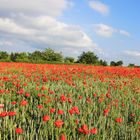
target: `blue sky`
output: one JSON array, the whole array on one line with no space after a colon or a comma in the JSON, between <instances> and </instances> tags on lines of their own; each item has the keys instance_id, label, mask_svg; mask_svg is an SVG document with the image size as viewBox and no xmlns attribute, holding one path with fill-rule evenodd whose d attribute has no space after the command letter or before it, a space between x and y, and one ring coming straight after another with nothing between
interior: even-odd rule
<instances>
[{"instance_id":1,"label":"blue sky","mask_svg":"<svg viewBox=\"0 0 140 140\"><path fill-rule=\"evenodd\" d=\"M96 53L99 57L104 59L109 62L112 60L116 61L119 60L123 60L126 66L129 63L134 63L140 65L140 27L139 29L140 21L140 7L140 0L36 0L38 1L30 0L27 3L23 0L13 0L11 5L6 2L9 0L0 0L0 50L11 52L15 52L16 51L20 52L25 51L32 52L35 50L42 50L49 47L57 51L61 51L66 56L72 56L76 58L81 53L84 51L92 51Z\"/></svg>"}]
</instances>

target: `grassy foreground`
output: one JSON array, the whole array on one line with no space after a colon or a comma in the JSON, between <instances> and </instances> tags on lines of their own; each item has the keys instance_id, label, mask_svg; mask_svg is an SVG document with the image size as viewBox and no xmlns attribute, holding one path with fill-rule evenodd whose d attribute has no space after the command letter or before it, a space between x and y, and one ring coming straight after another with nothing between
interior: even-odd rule
<instances>
[{"instance_id":1,"label":"grassy foreground","mask_svg":"<svg viewBox=\"0 0 140 140\"><path fill-rule=\"evenodd\" d=\"M73 140L136 140L140 140L140 68L107 67L76 65L64 65L42 64L43 65L35 64L13 63L0 63L0 140Z\"/></svg>"}]
</instances>

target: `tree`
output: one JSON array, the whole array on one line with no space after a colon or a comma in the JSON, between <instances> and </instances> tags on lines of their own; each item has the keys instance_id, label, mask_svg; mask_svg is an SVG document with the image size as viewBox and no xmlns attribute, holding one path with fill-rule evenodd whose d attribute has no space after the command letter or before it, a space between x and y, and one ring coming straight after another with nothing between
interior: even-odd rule
<instances>
[{"instance_id":1,"label":"tree","mask_svg":"<svg viewBox=\"0 0 140 140\"><path fill-rule=\"evenodd\" d=\"M135 67L135 64L129 63L128 67Z\"/></svg>"},{"instance_id":2,"label":"tree","mask_svg":"<svg viewBox=\"0 0 140 140\"><path fill-rule=\"evenodd\" d=\"M123 65L123 61L121 60L116 62L112 61L110 62L110 66L122 66Z\"/></svg>"},{"instance_id":3,"label":"tree","mask_svg":"<svg viewBox=\"0 0 140 140\"><path fill-rule=\"evenodd\" d=\"M11 53L10 58L13 62L28 62L29 61L27 53L23 52L19 53Z\"/></svg>"},{"instance_id":4,"label":"tree","mask_svg":"<svg viewBox=\"0 0 140 140\"><path fill-rule=\"evenodd\" d=\"M121 60L117 62L116 61L116 66L122 66L123 65L123 61Z\"/></svg>"},{"instance_id":5,"label":"tree","mask_svg":"<svg viewBox=\"0 0 140 140\"><path fill-rule=\"evenodd\" d=\"M5 61L10 60L9 58L9 54L8 53L4 51L0 51L0 59L1 61Z\"/></svg>"},{"instance_id":6,"label":"tree","mask_svg":"<svg viewBox=\"0 0 140 140\"><path fill-rule=\"evenodd\" d=\"M78 57L78 61L79 63L90 64L96 64L98 62L98 58L93 52L89 51L88 52L84 52Z\"/></svg>"},{"instance_id":7,"label":"tree","mask_svg":"<svg viewBox=\"0 0 140 140\"><path fill-rule=\"evenodd\" d=\"M34 51L34 52L29 54L29 60L31 60L31 62L42 62L43 61L43 57L42 52L38 51Z\"/></svg>"},{"instance_id":8,"label":"tree","mask_svg":"<svg viewBox=\"0 0 140 140\"><path fill-rule=\"evenodd\" d=\"M116 62L112 61L110 62L110 66L116 66Z\"/></svg>"},{"instance_id":9,"label":"tree","mask_svg":"<svg viewBox=\"0 0 140 140\"><path fill-rule=\"evenodd\" d=\"M10 57L11 61L16 62L16 59L18 55L18 53L13 53L13 51L10 55Z\"/></svg>"},{"instance_id":10,"label":"tree","mask_svg":"<svg viewBox=\"0 0 140 140\"><path fill-rule=\"evenodd\" d=\"M108 65L106 61L105 60L101 60L99 61L100 65L105 66L107 66Z\"/></svg>"},{"instance_id":11,"label":"tree","mask_svg":"<svg viewBox=\"0 0 140 140\"><path fill-rule=\"evenodd\" d=\"M62 62L63 61L63 57L61 53L59 53L53 52L55 51L49 48L46 48L48 49L44 49L46 50L42 52L42 54L43 60L53 62L53 61Z\"/></svg>"},{"instance_id":12,"label":"tree","mask_svg":"<svg viewBox=\"0 0 140 140\"><path fill-rule=\"evenodd\" d=\"M64 61L66 62L64 63L74 63L74 58L72 57L65 57Z\"/></svg>"}]
</instances>

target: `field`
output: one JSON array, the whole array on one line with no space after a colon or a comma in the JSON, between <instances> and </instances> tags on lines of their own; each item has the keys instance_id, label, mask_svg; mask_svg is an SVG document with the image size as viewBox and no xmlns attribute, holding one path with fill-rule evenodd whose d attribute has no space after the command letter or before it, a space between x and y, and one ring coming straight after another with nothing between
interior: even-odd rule
<instances>
[{"instance_id":1,"label":"field","mask_svg":"<svg viewBox=\"0 0 140 140\"><path fill-rule=\"evenodd\" d=\"M140 138L140 68L110 67L75 65L32 64L18 63L0 63L0 140L139 140Z\"/></svg>"}]
</instances>

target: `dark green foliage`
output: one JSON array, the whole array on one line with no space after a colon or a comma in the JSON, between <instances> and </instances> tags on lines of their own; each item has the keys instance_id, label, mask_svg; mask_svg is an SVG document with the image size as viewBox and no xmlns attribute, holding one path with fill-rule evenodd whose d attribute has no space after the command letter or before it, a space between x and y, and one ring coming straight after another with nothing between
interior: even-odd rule
<instances>
[{"instance_id":1,"label":"dark green foliage","mask_svg":"<svg viewBox=\"0 0 140 140\"><path fill-rule=\"evenodd\" d=\"M117 62L116 63L117 66L122 66L123 65L123 61L121 60Z\"/></svg>"},{"instance_id":2,"label":"dark green foliage","mask_svg":"<svg viewBox=\"0 0 140 140\"><path fill-rule=\"evenodd\" d=\"M29 61L28 56L28 54L24 52L20 52L22 53L11 53L10 57L11 61L16 62L28 62Z\"/></svg>"},{"instance_id":3,"label":"dark green foliage","mask_svg":"<svg viewBox=\"0 0 140 140\"><path fill-rule=\"evenodd\" d=\"M42 57L44 61L50 61L53 62L51 61L63 62L63 57L61 53L58 53L53 50L49 48L46 48L48 49L44 49L46 50L42 52Z\"/></svg>"},{"instance_id":4,"label":"dark green foliage","mask_svg":"<svg viewBox=\"0 0 140 140\"><path fill-rule=\"evenodd\" d=\"M78 61L79 63L90 64L94 64L98 63L98 58L93 52L89 51L88 52L84 52L78 57Z\"/></svg>"},{"instance_id":5,"label":"dark green foliage","mask_svg":"<svg viewBox=\"0 0 140 140\"><path fill-rule=\"evenodd\" d=\"M75 59L72 57L66 57L64 58L61 52L56 52L53 50L49 48L47 48L43 51L35 51L31 53L21 52L16 52L9 54L6 52L0 51L0 61L3 62L11 61L14 62L26 62L37 63L41 63L58 64L71 64L76 63L89 64L98 65L107 66L107 62L103 60L98 60L98 57L93 53L95 52L87 51L89 52L84 52L79 56L77 61L75 63Z\"/></svg>"},{"instance_id":6,"label":"dark green foliage","mask_svg":"<svg viewBox=\"0 0 140 140\"><path fill-rule=\"evenodd\" d=\"M74 58L72 57L65 57L64 62L67 63L74 63Z\"/></svg>"},{"instance_id":7,"label":"dark green foliage","mask_svg":"<svg viewBox=\"0 0 140 140\"><path fill-rule=\"evenodd\" d=\"M116 62L112 61L110 62L110 66L116 66Z\"/></svg>"},{"instance_id":8,"label":"dark green foliage","mask_svg":"<svg viewBox=\"0 0 140 140\"><path fill-rule=\"evenodd\" d=\"M110 64L110 66L122 66L123 65L123 61L122 60L115 62L116 61L111 61Z\"/></svg>"},{"instance_id":9,"label":"dark green foliage","mask_svg":"<svg viewBox=\"0 0 140 140\"><path fill-rule=\"evenodd\" d=\"M128 66L129 67L135 67L135 64L130 63Z\"/></svg>"},{"instance_id":10,"label":"dark green foliage","mask_svg":"<svg viewBox=\"0 0 140 140\"><path fill-rule=\"evenodd\" d=\"M0 51L0 61L6 61L11 60L9 58L9 54L8 53L4 51Z\"/></svg>"},{"instance_id":11,"label":"dark green foliage","mask_svg":"<svg viewBox=\"0 0 140 140\"><path fill-rule=\"evenodd\" d=\"M107 66L107 64L108 66L107 61L103 60L101 60L99 61L100 65L105 66Z\"/></svg>"},{"instance_id":12,"label":"dark green foliage","mask_svg":"<svg viewBox=\"0 0 140 140\"><path fill-rule=\"evenodd\" d=\"M38 51L34 51L33 53L29 53L29 59L31 62L38 63L40 62L40 64L43 60L42 52Z\"/></svg>"}]
</instances>

